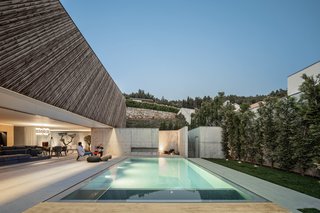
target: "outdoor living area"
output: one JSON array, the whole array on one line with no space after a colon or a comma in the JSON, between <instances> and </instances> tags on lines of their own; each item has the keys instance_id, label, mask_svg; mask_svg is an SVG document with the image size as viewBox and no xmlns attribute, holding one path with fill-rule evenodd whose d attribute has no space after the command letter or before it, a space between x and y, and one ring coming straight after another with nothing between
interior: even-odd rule
<instances>
[{"instance_id":1,"label":"outdoor living area","mask_svg":"<svg viewBox=\"0 0 320 213\"><path fill-rule=\"evenodd\" d=\"M0 166L8 165L52 158L63 158L72 154L76 160L77 154L77 146L80 141L85 151L95 152L98 147L104 147L100 151L99 156L107 154L113 156L148 156L173 155L187 157L188 135L188 131L187 126L179 130L165 131L160 131L156 128L93 128L54 119L43 116L26 113L19 111L4 108L0 108L0 129L1 135L0 158Z\"/></svg>"},{"instance_id":2,"label":"outdoor living area","mask_svg":"<svg viewBox=\"0 0 320 213\"><path fill-rule=\"evenodd\" d=\"M0 156L0 166L10 165L12 164L49 159L53 157L61 158L70 155L77 156L76 148L77 142L82 142L85 149L89 150L91 141L91 129L86 127L56 120L41 116L24 113L3 108L0 108L0 131L1 135Z\"/></svg>"}]
</instances>

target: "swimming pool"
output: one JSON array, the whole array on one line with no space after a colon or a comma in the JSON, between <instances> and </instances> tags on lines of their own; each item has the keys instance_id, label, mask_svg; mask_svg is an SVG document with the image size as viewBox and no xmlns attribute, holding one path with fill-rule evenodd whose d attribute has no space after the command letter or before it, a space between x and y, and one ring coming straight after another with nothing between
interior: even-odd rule
<instances>
[{"instance_id":1,"label":"swimming pool","mask_svg":"<svg viewBox=\"0 0 320 213\"><path fill-rule=\"evenodd\" d=\"M213 174L191 162L183 158L128 158L96 176L83 186L69 194L61 199L63 201L78 201L113 202L207 202L231 202L242 202L248 201L253 202L266 201L266 200L245 189L238 186L218 176Z\"/></svg>"}]
</instances>

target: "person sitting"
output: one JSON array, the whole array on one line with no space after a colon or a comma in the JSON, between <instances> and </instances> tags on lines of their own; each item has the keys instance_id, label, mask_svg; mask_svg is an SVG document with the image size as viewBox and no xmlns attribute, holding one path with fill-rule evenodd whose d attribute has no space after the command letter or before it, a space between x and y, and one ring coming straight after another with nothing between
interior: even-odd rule
<instances>
[{"instance_id":1,"label":"person sitting","mask_svg":"<svg viewBox=\"0 0 320 213\"><path fill-rule=\"evenodd\" d=\"M85 155L93 156L93 153L91 152L86 152L83 147L82 144L82 142L79 142L77 148L78 156L76 160L78 161L80 157L87 156Z\"/></svg>"},{"instance_id":2,"label":"person sitting","mask_svg":"<svg viewBox=\"0 0 320 213\"><path fill-rule=\"evenodd\" d=\"M97 145L95 152L94 150L94 155L96 155L100 154L100 157L104 156L103 155L103 147L101 143L98 147Z\"/></svg>"}]
</instances>

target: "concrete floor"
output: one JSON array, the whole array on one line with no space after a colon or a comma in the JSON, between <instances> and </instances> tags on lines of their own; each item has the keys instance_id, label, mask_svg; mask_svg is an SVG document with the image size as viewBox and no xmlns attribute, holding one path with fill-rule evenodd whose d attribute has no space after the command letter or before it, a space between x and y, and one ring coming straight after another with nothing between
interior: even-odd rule
<instances>
[{"instance_id":1,"label":"concrete floor","mask_svg":"<svg viewBox=\"0 0 320 213\"><path fill-rule=\"evenodd\" d=\"M112 161L95 163L87 163L85 159L76 162L76 155L64 157L56 158L29 163L19 164L8 166L0 167L0 190L1 194L0 199L0 213L16 213L21 212L47 199L97 173L107 168L123 159L123 158L112 159Z\"/></svg>"},{"instance_id":2,"label":"concrete floor","mask_svg":"<svg viewBox=\"0 0 320 213\"><path fill-rule=\"evenodd\" d=\"M296 209L307 208L316 208L320 210L320 199L315 198L299 192L277 185L263 180L228 168L208 161L203 159L196 158L190 159L190 160L214 173L219 175L247 189L267 199L272 202L290 210L292 212L302 213Z\"/></svg>"}]
</instances>

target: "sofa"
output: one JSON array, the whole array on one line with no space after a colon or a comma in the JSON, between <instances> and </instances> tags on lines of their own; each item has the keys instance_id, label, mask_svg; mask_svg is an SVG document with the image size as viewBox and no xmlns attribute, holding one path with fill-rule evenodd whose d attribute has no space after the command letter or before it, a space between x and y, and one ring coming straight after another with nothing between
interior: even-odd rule
<instances>
[{"instance_id":1,"label":"sofa","mask_svg":"<svg viewBox=\"0 0 320 213\"><path fill-rule=\"evenodd\" d=\"M43 150L42 147L34 146L13 146L7 147L9 146L2 146L4 147L0 147L0 156L3 155L7 155L24 154L28 154L32 156L37 156L42 153Z\"/></svg>"},{"instance_id":2,"label":"sofa","mask_svg":"<svg viewBox=\"0 0 320 213\"><path fill-rule=\"evenodd\" d=\"M8 165L16 163L28 162L29 161L45 159L49 158L51 157L43 156L41 155L43 150L42 147L36 146L14 146L6 147L8 146L3 146L1 147L0 148L0 166L4 165Z\"/></svg>"}]
</instances>

